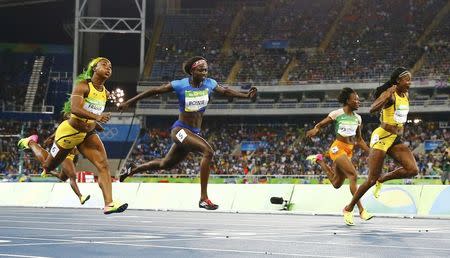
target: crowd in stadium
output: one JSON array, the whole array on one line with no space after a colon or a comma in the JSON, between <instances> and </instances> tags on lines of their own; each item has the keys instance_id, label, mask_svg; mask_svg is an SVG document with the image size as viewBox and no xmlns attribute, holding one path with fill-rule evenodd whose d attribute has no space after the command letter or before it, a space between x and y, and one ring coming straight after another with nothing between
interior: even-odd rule
<instances>
[{"instance_id":1,"label":"crowd in stadium","mask_svg":"<svg viewBox=\"0 0 450 258\"><path fill-rule=\"evenodd\" d=\"M219 7L201 15L184 16L175 14L167 16L152 74L150 80L167 80L181 76L180 63L193 55L204 55L210 62L211 76L222 82L226 80L237 60L242 61L242 66L236 76L236 81L277 84L291 61L295 62L287 77L287 82L336 80L343 81L365 81L387 76L393 68L400 65L412 67L423 57L418 76L447 76L449 72L449 43L445 39L450 27L450 16L444 17L439 26L426 32L427 27L440 9L446 4L446 0L426 1L386 1L376 2L364 0L354 1L350 7L345 7L344 1L303 1L281 0L273 2L271 6L250 6L242 8L243 16L237 29L231 32L233 17L223 14L223 9ZM349 8L337 24L332 24L344 8ZM429 35L426 43L417 44L424 32ZM223 44L229 36L229 47ZM208 40L191 40L202 39L208 34ZM330 38L326 39L327 33L331 33ZM208 22L203 22L206 16ZM273 40L276 45L270 45Z\"/></svg>"},{"instance_id":2,"label":"crowd in stadium","mask_svg":"<svg viewBox=\"0 0 450 258\"><path fill-rule=\"evenodd\" d=\"M0 172L6 179L19 180L18 175L19 167L22 167L22 173L26 175L36 174L40 173L42 169L40 165L30 153L25 153L18 150L17 143L21 135L25 135L38 134L40 138L41 143L50 135L53 133L57 125L56 121L49 121L25 122L2 120L0 122L0 130L3 136L10 136L8 137L0 137ZM23 155L23 159L20 159L21 155Z\"/></svg>"},{"instance_id":3,"label":"crowd in stadium","mask_svg":"<svg viewBox=\"0 0 450 258\"><path fill-rule=\"evenodd\" d=\"M319 167L311 164L304 159L309 155L317 153L325 153L334 138L334 134L331 126L324 130L321 135L310 140L304 138L305 128L311 128L310 123L301 126L277 124L260 126L242 125L216 126L205 128L204 132L206 137L215 151L214 164L211 168L211 174L234 174L243 175L249 173L257 175L319 175L323 173ZM422 123L416 124L410 123L407 128L404 140L414 151L420 171L420 176L439 175L444 165L449 147L450 130L438 128L437 123ZM152 128L146 130L139 140L128 162L143 163L155 158L163 157L171 145L169 131L161 128ZM191 155L188 159L177 167L169 171L159 171L153 173L182 174L197 174L199 169L200 156ZM364 175L368 173L366 155L357 149L354 154L353 161L359 173ZM431 140L442 141L440 147L432 151L425 152L423 144L425 140ZM259 147L255 150L242 151L243 144L250 141L260 143ZM368 140L370 134L377 124L368 124L363 131L364 139ZM389 160L386 164L386 170L391 170L396 166L393 160Z\"/></svg>"},{"instance_id":4,"label":"crowd in stadium","mask_svg":"<svg viewBox=\"0 0 450 258\"><path fill-rule=\"evenodd\" d=\"M217 124L204 129L204 134L215 150L214 163L211 167L211 174L228 175L244 175L249 173L256 175L317 175L324 174L318 166L310 164L305 158L309 155L317 153L325 153L334 138L334 134L331 126L321 132L320 136L309 139L304 138L305 129L311 128L310 124L300 125L279 124L271 125L231 125L225 126ZM414 152L420 171L420 176L438 175L447 167L443 167L448 159L448 153L450 138L450 130L439 128L436 122L428 123L422 122L417 124L412 123L408 124L404 140ZM168 130L161 128L150 128L144 130L140 137L127 162L143 163L155 158L163 157L172 144ZM17 137L0 138L0 173L5 177L16 177L18 172L20 153L17 148ZM16 135L23 129L25 134L40 132L39 133L41 143L55 128L55 123L42 121L22 123L15 121L1 121L0 128L4 134ZM200 155L190 155L186 161L182 162L179 166L168 171L157 171L153 174L185 174L195 176L199 173ZM25 153L23 163L23 174L37 174L41 173L41 168L31 155ZM368 173L366 155L356 148L353 158L354 164L360 174L364 175ZM425 151L423 144L425 140L442 141L440 146L432 151ZM377 124L368 124L363 131L364 139L368 140L370 134ZM241 151L248 142L258 145L255 150ZM386 170L390 170L396 166L393 160L387 160L386 165Z\"/></svg>"},{"instance_id":5,"label":"crowd in stadium","mask_svg":"<svg viewBox=\"0 0 450 258\"><path fill-rule=\"evenodd\" d=\"M157 48L150 78L140 78L152 81L170 80L182 77L181 62L194 55L204 55L209 62L210 76L223 83L231 74L232 69L240 60L241 64L235 75L235 81L275 85L281 80L289 65L293 64L286 77L286 82L314 82L328 80L351 81L377 80L389 74L393 67L400 65L410 68L420 63L413 76L438 76L446 82L450 73L450 56L448 36L450 32L450 15L443 16L438 26L427 28L440 10L447 4L447 0L421 1L412 0L389 1L355 0L350 7L343 1L316 0L312 1L279 0L275 1L239 1L230 7L220 3L216 6L191 15L181 14L167 14ZM321 174L321 169L306 162L305 157L314 153L324 152L334 136L330 129L312 140L303 139L304 130L312 125L281 125L259 126L212 126L204 129L204 134L215 150L214 166L210 169L216 174L242 174L246 173L282 175L301 174ZM23 105L34 56L17 54L10 51L2 51L0 58L0 105ZM438 128L435 123L408 124L405 140L415 152L421 175L437 174L444 164L442 160L447 145L432 152L421 151L419 146L426 140L443 140L448 146L449 136L447 129ZM151 127L140 139L129 160L139 163L163 156L170 146L171 142L167 129ZM2 137L0 141L0 174L17 174L19 158L16 146L16 137ZM42 140L55 128L55 122L21 123L2 119L0 125L2 134L20 134L23 128L25 135L32 128L38 131ZM199 159L192 155L176 169L164 173L198 174ZM353 160L360 174L367 174L366 161L363 154L356 150ZM22 170L27 174L38 174L39 166L26 154ZM241 151L239 145L244 141L263 142L255 151ZM368 125L364 131L367 141L374 125ZM42 99L47 90L38 91L38 98ZM388 161L386 167L392 167L394 162ZM426 33L425 41L418 43ZM435 93L425 93L429 97ZM233 22L239 25L233 28Z\"/></svg>"}]
</instances>

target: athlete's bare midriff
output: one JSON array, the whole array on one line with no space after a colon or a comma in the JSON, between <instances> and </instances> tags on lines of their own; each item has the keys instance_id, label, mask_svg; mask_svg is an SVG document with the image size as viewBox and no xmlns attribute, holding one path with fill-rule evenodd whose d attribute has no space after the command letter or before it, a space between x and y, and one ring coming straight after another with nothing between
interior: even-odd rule
<instances>
[{"instance_id":1,"label":"athlete's bare midriff","mask_svg":"<svg viewBox=\"0 0 450 258\"><path fill-rule=\"evenodd\" d=\"M402 126L398 126L392 125L382 122L380 127L387 131L393 134L400 135L402 135L404 131L404 127Z\"/></svg>"},{"instance_id":2,"label":"athlete's bare midriff","mask_svg":"<svg viewBox=\"0 0 450 258\"><path fill-rule=\"evenodd\" d=\"M88 123L76 118L71 117L68 121L71 126L78 131L83 132L90 132L95 129L96 123L94 122Z\"/></svg>"},{"instance_id":3,"label":"athlete's bare midriff","mask_svg":"<svg viewBox=\"0 0 450 258\"><path fill-rule=\"evenodd\" d=\"M203 113L201 112L181 112L179 116L179 121L180 121L189 126L195 128L201 128Z\"/></svg>"},{"instance_id":4,"label":"athlete's bare midriff","mask_svg":"<svg viewBox=\"0 0 450 258\"><path fill-rule=\"evenodd\" d=\"M354 145L356 141L356 136L350 136L346 137L339 135L337 135L336 138L336 140L340 141L347 144Z\"/></svg>"}]
</instances>

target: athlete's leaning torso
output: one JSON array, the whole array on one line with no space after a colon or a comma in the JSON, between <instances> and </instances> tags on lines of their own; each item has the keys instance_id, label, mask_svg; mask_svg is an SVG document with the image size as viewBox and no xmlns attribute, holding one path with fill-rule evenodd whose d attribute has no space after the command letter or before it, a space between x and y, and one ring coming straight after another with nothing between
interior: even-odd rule
<instances>
[{"instance_id":1,"label":"athlete's leaning torso","mask_svg":"<svg viewBox=\"0 0 450 258\"><path fill-rule=\"evenodd\" d=\"M394 129L398 128L399 133L403 131L403 126L407 121L407 116L409 112L409 101L408 96L406 93L402 96L398 95L397 92L394 92L393 97L393 102L390 106L385 107L381 110L380 119L382 126L385 125L386 129L396 130Z\"/></svg>"},{"instance_id":2,"label":"athlete's leaning torso","mask_svg":"<svg viewBox=\"0 0 450 258\"><path fill-rule=\"evenodd\" d=\"M101 115L106 107L107 97L106 90L103 85L101 90L96 89L91 81L88 81L89 91L88 95L84 98L84 102L83 107L86 111L97 115ZM94 130L96 121L91 119L82 118L75 115L71 113L70 123L74 128L83 132L89 132Z\"/></svg>"},{"instance_id":3,"label":"athlete's leaning torso","mask_svg":"<svg viewBox=\"0 0 450 258\"><path fill-rule=\"evenodd\" d=\"M189 78L183 78L185 79L171 81L171 84L177 96L179 104L179 109L180 113L179 120L193 127L197 128L201 127L202 118L210 99L212 94L217 86L217 82L211 78L207 78L203 80L199 87L193 87L190 82Z\"/></svg>"},{"instance_id":4,"label":"athlete's leaning torso","mask_svg":"<svg viewBox=\"0 0 450 258\"><path fill-rule=\"evenodd\" d=\"M356 137L358 127L361 125L362 121L361 116L354 112L351 114L346 114L342 108L332 111L328 116L334 121L336 137L341 141L351 144L355 143L355 135Z\"/></svg>"}]
</instances>

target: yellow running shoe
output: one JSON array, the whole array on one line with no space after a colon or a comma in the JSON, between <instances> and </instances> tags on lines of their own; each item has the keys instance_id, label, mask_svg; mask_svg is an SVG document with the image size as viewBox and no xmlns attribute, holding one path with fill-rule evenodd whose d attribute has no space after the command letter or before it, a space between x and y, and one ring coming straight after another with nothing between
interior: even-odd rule
<instances>
[{"instance_id":1,"label":"yellow running shoe","mask_svg":"<svg viewBox=\"0 0 450 258\"><path fill-rule=\"evenodd\" d=\"M323 160L323 155L321 154L312 154L314 155L310 155L306 157L306 161L307 160L312 164L316 164L318 160L319 161Z\"/></svg>"},{"instance_id":2,"label":"yellow running shoe","mask_svg":"<svg viewBox=\"0 0 450 258\"><path fill-rule=\"evenodd\" d=\"M376 181L375 188L373 192L375 198L379 198L382 186L382 185L383 184L378 181Z\"/></svg>"},{"instance_id":3,"label":"yellow running shoe","mask_svg":"<svg viewBox=\"0 0 450 258\"><path fill-rule=\"evenodd\" d=\"M29 149L29 141L31 140L35 142L39 141L38 140L38 136L36 135L32 135L26 138L23 138L18 141L18 145L19 149L26 150L24 149Z\"/></svg>"},{"instance_id":4,"label":"yellow running shoe","mask_svg":"<svg viewBox=\"0 0 450 258\"><path fill-rule=\"evenodd\" d=\"M108 205L104 207L104 214L119 213L120 213L126 210L128 206L128 204L126 203L121 204L116 202L113 202Z\"/></svg>"},{"instance_id":5,"label":"yellow running shoe","mask_svg":"<svg viewBox=\"0 0 450 258\"><path fill-rule=\"evenodd\" d=\"M47 173L45 169L44 169L42 173L39 175L43 178L46 178L47 177Z\"/></svg>"},{"instance_id":6,"label":"yellow running shoe","mask_svg":"<svg viewBox=\"0 0 450 258\"><path fill-rule=\"evenodd\" d=\"M367 212L364 208L360 213L360 218L363 220L367 221L373 218L374 217L371 213Z\"/></svg>"},{"instance_id":7,"label":"yellow running shoe","mask_svg":"<svg viewBox=\"0 0 450 258\"><path fill-rule=\"evenodd\" d=\"M346 225L350 226L354 226L353 217L353 212L346 211L345 208L343 211L344 221Z\"/></svg>"},{"instance_id":8,"label":"yellow running shoe","mask_svg":"<svg viewBox=\"0 0 450 258\"><path fill-rule=\"evenodd\" d=\"M88 201L90 199L90 195L84 196L83 194L80 198L80 202L82 206L86 201Z\"/></svg>"}]
</instances>

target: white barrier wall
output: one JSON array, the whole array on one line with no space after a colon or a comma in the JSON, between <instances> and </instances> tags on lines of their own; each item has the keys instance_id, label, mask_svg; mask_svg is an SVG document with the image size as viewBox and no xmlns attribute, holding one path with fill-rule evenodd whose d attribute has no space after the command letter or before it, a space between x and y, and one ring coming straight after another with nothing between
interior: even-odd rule
<instances>
[{"instance_id":1,"label":"white barrier wall","mask_svg":"<svg viewBox=\"0 0 450 258\"><path fill-rule=\"evenodd\" d=\"M251 184L210 184L208 188L209 198L220 206L218 211L233 212L276 212L282 209L283 205L270 204L270 197L281 197L291 203L291 209L286 213L337 214L341 214L343 208L350 200L351 196L348 185L344 185L339 189L335 189L330 185ZM379 199L375 199L372 194L372 189L363 197L362 202L365 208L375 214L381 215L424 216L450 217L450 186L430 185L421 186L415 185L384 185ZM78 183L81 193L85 195L90 194L92 198L82 206L70 187L70 183L0 183L0 206L60 207L93 208L100 208L104 206L102 194L96 183ZM114 199L129 203L129 209L176 210L185 210L200 211L198 204L200 196L200 184L140 183L113 183L113 193Z\"/></svg>"}]
</instances>

